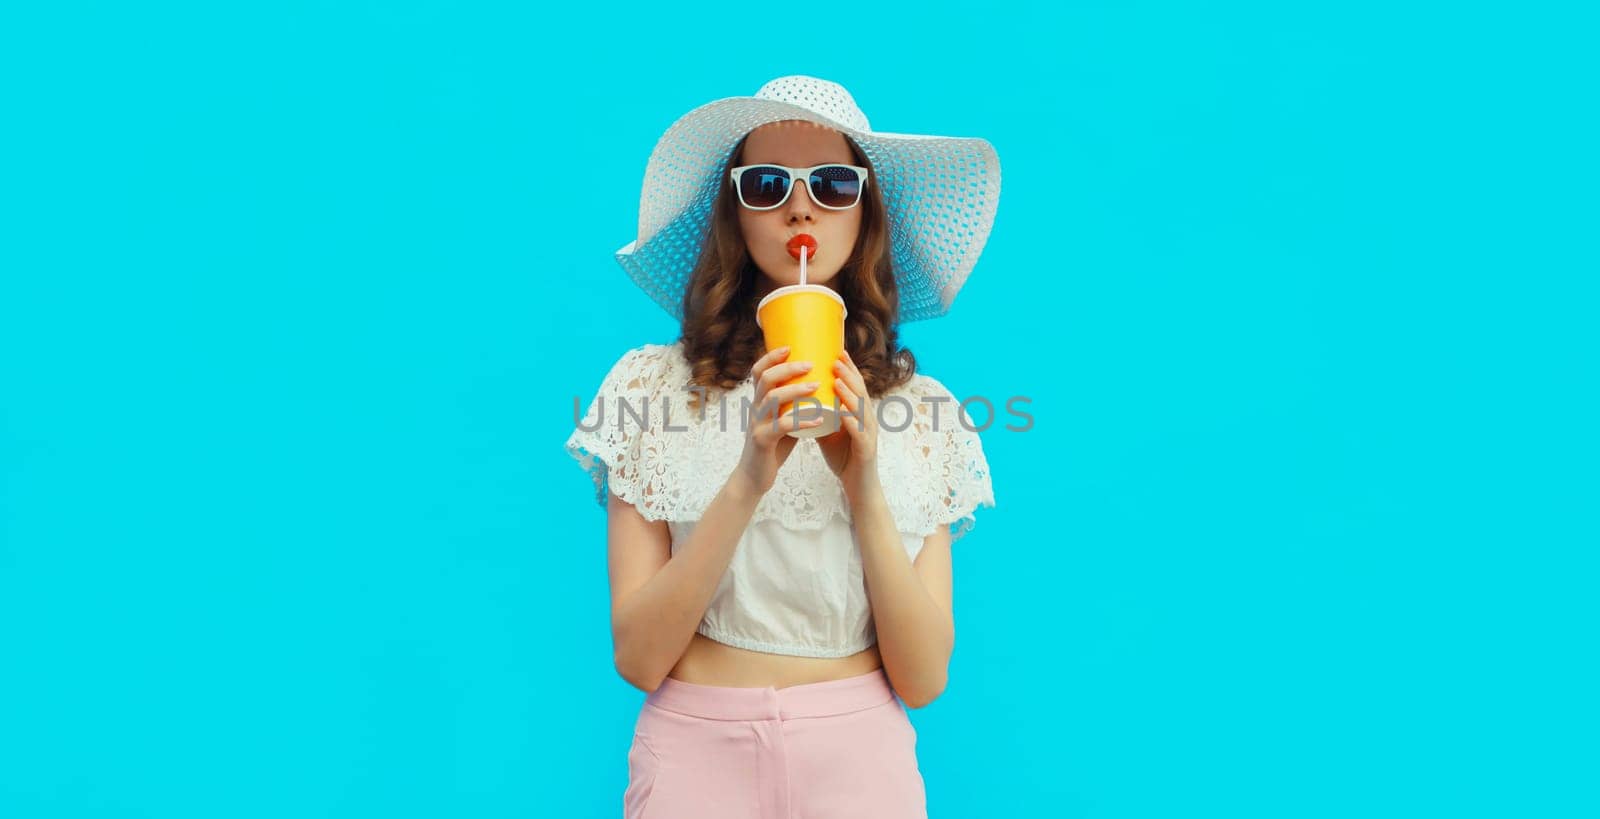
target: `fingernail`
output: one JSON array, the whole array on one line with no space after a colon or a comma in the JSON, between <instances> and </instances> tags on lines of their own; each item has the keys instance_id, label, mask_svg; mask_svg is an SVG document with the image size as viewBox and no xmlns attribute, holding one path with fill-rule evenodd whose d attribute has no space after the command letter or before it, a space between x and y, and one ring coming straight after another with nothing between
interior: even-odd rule
<instances>
[{"instance_id":1,"label":"fingernail","mask_svg":"<svg viewBox=\"0 0 1600 819\"><path fill-rule=\"evenodd\" d=\"M812 367L812 362L799 362L802 366L802 371L809 371Z\"/></svg>"}]
</instances>

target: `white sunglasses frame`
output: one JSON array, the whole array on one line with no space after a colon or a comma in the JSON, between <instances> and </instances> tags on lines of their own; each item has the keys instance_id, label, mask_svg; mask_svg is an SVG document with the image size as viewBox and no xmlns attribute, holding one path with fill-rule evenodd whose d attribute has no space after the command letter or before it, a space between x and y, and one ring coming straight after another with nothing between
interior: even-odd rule
<instances>
[{"instance_id":1,"label":"white sunglasses frame","mask_svg":"<svg viewBox=\"0 0 1600 819\"><path fill-rule=\"evenodd\" d=\"M836 211L848 210L859 205L868 183L869 169L844 163L825 163L805 168L790 167L772 163L761 163L732 168L730 172L732 185L739 204L746 209L753 211L767 211L776 209L784 205L797 187L804 187L808 195L817 206L827 210ZM834 207L823 204L817 198L811 188L810 180L811 172L821 168L836 166L850 168L860 174L860 186L856 200L849 205L841 207ZM777 203L768 207L752 207L745 202L739 182L742 173L751 168L781 168L790 174L791 182L782 199ZM803 185L794 185L796 180L804 180Z\"/></svg>"}]
</instances>

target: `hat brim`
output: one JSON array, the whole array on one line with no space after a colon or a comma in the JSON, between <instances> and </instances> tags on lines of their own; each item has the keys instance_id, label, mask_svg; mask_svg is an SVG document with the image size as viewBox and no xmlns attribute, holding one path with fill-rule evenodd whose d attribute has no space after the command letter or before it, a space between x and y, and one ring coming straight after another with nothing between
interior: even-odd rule
<instances>
[{"instance_id":1,"label":"hat brim","mask_svg":"<svg viewBox=\"0 0 1600 819\"><path fill-rule=\"evenodd\" d=\"M647 165L642 193L637 238L616 252L617 261L634 281L675 318L681 319L682 293L706 235L711 206L723 181L721 173L734 147L755 127L786 120L806 120L847 134L868 158L889 216L891 250L900 297L900 321L914 321L946 314L985 246L997 211L1001 178L998 156L992 144L982 138L893 133L855 128L799 105L755 97L730 97L702 105L679 118L658 141Z\"/></svg>"}]
</instances>

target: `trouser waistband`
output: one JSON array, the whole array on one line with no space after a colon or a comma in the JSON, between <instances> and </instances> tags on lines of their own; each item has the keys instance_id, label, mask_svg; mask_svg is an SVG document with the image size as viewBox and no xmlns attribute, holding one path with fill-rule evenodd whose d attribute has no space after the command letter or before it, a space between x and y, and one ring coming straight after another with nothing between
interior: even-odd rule
<instances>
[{"instance_id":1,"label":"trouser waistband","mask_svg":"<svg viewBox=\"0 0 1600 819\"><path fill-rule=\"evenodd\" d=\"M729 687L704 685L667 678L647 696L646 703L665 710L696 717L724 720L757 720L833 716L872 708L893 700L895 696L883 668L865 674L836 680L782 687Z\"/></svg>"}]
</instances>

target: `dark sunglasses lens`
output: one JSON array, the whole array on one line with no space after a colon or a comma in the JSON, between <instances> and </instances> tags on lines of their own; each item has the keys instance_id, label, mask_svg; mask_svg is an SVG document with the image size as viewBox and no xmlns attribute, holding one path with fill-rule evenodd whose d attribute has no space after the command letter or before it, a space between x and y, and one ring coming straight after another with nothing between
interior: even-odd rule
<instances>
[{"instance_id":1,"label":"dark sunglasses lens","mask_svg":"<svg viewBox=\"0 0 1600 819\"><path fill-rule=\"evenodd\" d=\"M860 177L854 169L839 164L815 169L811 176L811 187L818 201L827 207L848 207L856 202L860 194Z\"/></svg>"},{"instance_id":2,"label":"dark sunglasses lens","mask_svg":"<svg viewBox=\"0 0 1600 819\"><path fill-rule=\"evenodd\" d=\"M771 207L784 200L790 181L789 172L780 168L765 166L747 168L740 176L740 194L747 206L759 208Z\"/></svg>"}]
</instances>

